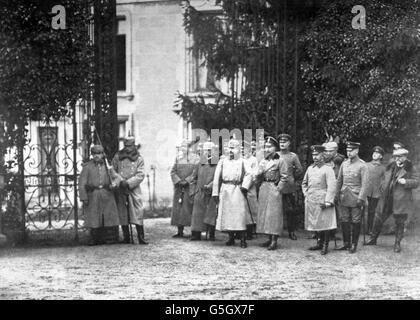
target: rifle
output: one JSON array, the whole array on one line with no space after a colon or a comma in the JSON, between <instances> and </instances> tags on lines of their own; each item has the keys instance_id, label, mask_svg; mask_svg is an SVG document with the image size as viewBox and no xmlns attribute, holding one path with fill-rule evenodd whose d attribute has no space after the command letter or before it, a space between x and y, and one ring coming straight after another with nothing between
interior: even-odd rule
<instances>
[{"instance_id":1,"label":"rifle","mask_svg":"<svg viewBox=\"0 0 420 320\"><path fill-rule=\"evenodd\" d=\"M126 201L127 215L127 219L129 230L130 243L133 244L134 244L133 232L131 223L130 219L129 204L129 195L130 194L126 193Z\"/></svg>"}]
</instances>

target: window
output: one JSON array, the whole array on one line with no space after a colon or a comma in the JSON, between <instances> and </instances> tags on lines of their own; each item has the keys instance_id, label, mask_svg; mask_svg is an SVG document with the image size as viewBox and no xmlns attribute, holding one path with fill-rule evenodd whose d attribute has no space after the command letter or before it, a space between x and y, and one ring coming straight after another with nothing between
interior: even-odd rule
<instances>
[{"instance_id":1,"label":"window","mask_svg":"<svg viewBox=\"0 0 420 320\"><path fill-rule=\"evenodd\" d=\"M118 26L118 30L116 38L116 80L117 90L124 91L126 90L126 34L121 33L124 29L122 24L126 21L124 16L117 16Z\"/></svg>"}]
</instances>

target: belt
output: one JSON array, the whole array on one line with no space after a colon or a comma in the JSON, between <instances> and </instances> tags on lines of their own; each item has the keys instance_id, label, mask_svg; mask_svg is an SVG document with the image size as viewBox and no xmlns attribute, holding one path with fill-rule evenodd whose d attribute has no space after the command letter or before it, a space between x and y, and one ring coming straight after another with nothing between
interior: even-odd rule
<instances>
[{"instance_id":1,"label":"belt","mask_svg":"<svg viewBox=\"0 0 420 320\"><path fill-rule=\"evenodd\" d=\"M243 183L236 181L228 181L222 180L222 183L225 184L242 185L241 184Z\"/></svg>"},{"instance_id":2,"label":"belt","mask_svg":"<svg viewBox=\"0 0 420 320\"><path fill-rule=\"evenodd\" d=\"M100 185L98 186L91 186L92 191L93 190L102 189L109 190L109 185Z\"/></svg>"},{"instance_id":3,"label":"belt","mask_svg":"<svg viewBox=\"0 0 420 320\"><path fill-rule=\"evenodd\" d=\"M270 179L264 178L264 181L267 182L273 182L274 183L278 181L275 179Z\"/></svg>"}]
</instances>

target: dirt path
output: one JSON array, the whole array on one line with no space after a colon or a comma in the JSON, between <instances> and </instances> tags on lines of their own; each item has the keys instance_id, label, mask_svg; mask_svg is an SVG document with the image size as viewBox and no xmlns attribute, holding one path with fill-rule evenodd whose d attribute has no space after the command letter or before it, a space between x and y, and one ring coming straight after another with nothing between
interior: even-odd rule
<instances>
[{"instance_id":1,"label":"dirt path","mask_svg":"<svg viewBox=\"0 0 420 320\"><path fill-rule=\"evenodd\" d=\"M326 256L306 250L314 241L307 239L307 234L300 233L298 241L281 238L281 249L271 252L257 246L266 239L260 236L246 249L225 246L226 235L217 233L218 241L213 243L205 241L197 242L170 238L175 230L169 226L169 218L145 220L146 237L152 242L149 246L127 245L109 245L93 247L20 248L0 249L0 299L420 299L420 237L411 232L403 241L403 252L399 255L392 252L393 236L383 236L376 247L361 247L357 254L351 255L346 252L332 252Z\"/></svg>"}]
</instances>

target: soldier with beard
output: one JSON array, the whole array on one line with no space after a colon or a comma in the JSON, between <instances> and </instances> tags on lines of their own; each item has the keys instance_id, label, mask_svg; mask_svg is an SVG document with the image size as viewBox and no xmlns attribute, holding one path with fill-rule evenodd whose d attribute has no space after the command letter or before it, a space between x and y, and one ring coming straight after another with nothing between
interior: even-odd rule
<instances>
[{"instance_id":1,"label":"soldier with beard","mask_svg":"<svg viewBox=\"0 0 420 320\"><path fill-rule=\"evenodd\" d=\"M194 201L192 214L191 231L192 234L191 241L201 240L201 235L202 231L208 232L210 241L215 241L215 228L217 212L217 207L212 194L214 174L216 169L217 161L216 152L218 152L216 145L209 140L202 145L202 152L200 162L196 167L193 176L193 178L196 183L196 192L194 196Z\"/></svg>"},{"instance_id":2,"label":"soldier with beard","mask_svg":"<svg viewBox=\"0 0 420 320\"><path fill-rule=\"evenodd\" d=\"M141 198L141 189L140 185L145 176L144 171L144 161L138 150L140 148L135 143L134 137L129 137L124 140L124 148L117 152L112 161L112 166L115 171L116 181L119 181L119 188L117 191L116 195L118 210L124 238L124 243L130 243L130 224L134 224L136 227L137 235L139 244L146 245L147 243L144 238L143 215L143 206Z\"/></svg>"},{"instance_id":3,"label":"soldier with beard","mask_svg":"<svg viewBox=\"0 0 420 320\"><path fill-rule=\"evenodd\" d=\"M398 253L402 250L400 244L404 234L405 222L410 214L414 212L414 207L412 190L418 187L419 183L419 177L418 172L411 162L407 159L408 154L408 150L402 148L394 150L393 155L395 161L391 162L386 168L379 190L380 196L374 220L372 234L366 245L376 245L378 237L381 231L383 224L390 215L394 217L396 226L395 237L394 252Z\"/></svg>"}]
</instances>

